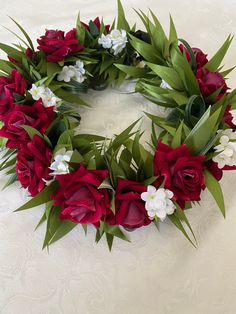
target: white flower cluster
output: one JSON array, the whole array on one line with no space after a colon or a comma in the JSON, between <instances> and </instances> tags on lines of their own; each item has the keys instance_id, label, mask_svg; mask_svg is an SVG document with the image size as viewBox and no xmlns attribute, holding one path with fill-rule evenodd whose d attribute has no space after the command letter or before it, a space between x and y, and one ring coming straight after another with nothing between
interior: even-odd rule
<instances>
[{"instance_id":1,"label":"white flower cluster","mask_svg":"<svg viewBox=\"0 0 236 314\"><path fill-rule=\"evenodd\" d=\"M41 98L43 103L44 107L50 107L54 106L54 107L58 106L61 100L47 87L43 86L45 85L37 86L34 84L32 84L32 88L29 91L29 92L32 96L33 99L37 101L38 100Z\"/></svg>"},{"instance_id":2,"label":"white flower cluster","mask_svg":"<svg viewBox=\"0 0 236 314\"><path fill-rule=\"evenodd\" d=\"M173 196L173 192L167 189L161 188L157 189L153 186L149 185L147 188L147 192L143 192L141 195L141 199L146 202L145 203L145 207L147 211L148 215L151 220L157 217L162 221L165 220L166 216L174 213L176 207L172 201L171 199Z\"/></svg>"},{"instance_id":3,"label":"white flower cluster","mask_svg":"<svg viewBox=\"0 0 236 314\"><path fill-rule=\"evenodd\" d=\"M214 147L215 150L218 154L212 158L212 160L218 163L218 168L222 168L227 165L228 166L236 166L236 133L231 129L227 129L223 131L220 130L221 134L221 135L219 142L221 143Z\"/></svg>"},{"instance_id":4,"label":"white flower cluster","mask_svg":"<svg viewBox=\"0 0 236 314\"><path fill-rule=\"evenodd\" d=\"M113 51L114 55L118 55L126 46L127 41L128 42L127 38L127 34L125 30L121 29L121 30L116 29L111 31L110 34L104 35L103 33L101 36L98 40L98 43L105 49L110 49L110 47Z\"/></svg>"},{"instance_id":5,"label":"white flower cluster","mask_svg":"<svg viewBox=\"0 0 236 314\"><path fill-rule=\"evenodd\" d=\"M81 83L86 79L84 66L84 62L80 60L78 60L75 65L64 66L61 72L58 74L57 79L59 81L70 82L72 78L73 79L80 83Z\"/></svg>"},{"instance_id":6,"label":"white flower cluster","mask_svg":"<svg viewBox=\"0 0 236 314\"><path fill-rule=\"evenodd\" d=\"M73 153L73 151L67 151L65 150L67 149L63 148L59 150L55 153L54 160L52 163L49 168L54 172L49 173L51 174L50 175L54 176L56 175L69 173L69 166L68 162L69 162Z\"/></svg>"}]
</instances>

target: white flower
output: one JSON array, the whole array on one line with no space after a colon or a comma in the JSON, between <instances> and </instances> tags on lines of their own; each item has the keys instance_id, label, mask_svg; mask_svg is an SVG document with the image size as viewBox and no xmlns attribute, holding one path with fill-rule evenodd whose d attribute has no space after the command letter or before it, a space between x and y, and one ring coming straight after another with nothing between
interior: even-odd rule
<instances>
[{"instance_id":1,"label":"white flower","mask_svg":"<svg viewBox=\"0 0 236 314\"><path fill-rule=\"evenodd\" d=\"M69 162L73 153L73 151L67 151L65 150L67 149L63 148L56 152L56 153L54 157L54 161L52 163L49 168L54 171L49 175L55 176L53 175L64 174L69 173L69 166L68 162Z\"/></svg>"},{"instance_id":2,"label":"white flower","mask_svg":"<svg viewBox=\"0 0 236 314\"><path fill-rule=\"evenodd\" d=\"M105 49L110 49L112 46L112 40L110 35L109 34L107 35L102 34L100 38L98 40L98 44L103 45L101 46Z\"/></svg>"},{"instance_id":3,"label":"white flower","mask_svg":"<svg viewBox=\"0 0 236 314\"><path fill-rule=\"evenodd\" d=\"M110 34L112 42L112 48L114 51L114 55L116 55L120 53L126 46L127 41L128 43L126 31L122 29L120 30L112 30Z\"/></svg>"},{"instance_id":4,"label":"white flower","mask_svg":"<svg viewBox=\"0 0 236 314\"><path fill-rule=\"evenodd\" d=\"M70 81L72 78L81 83L86 79L86 76L84 76L85 72L84 66L84 62L80 60L78 60L74 66L72 65L68 66L64 66L61 72L58 74L57 79L59 81L70 82Z\"/></svg>"},{"instance_id":5,"label":"white flower","mask_svg":"<svg viewBox=\"0 0 236 314\"><path fill-rule=\"evenodd\" d=\"M70 82L71 79L74 75L74 70L72 69L68 66L64 66L62 70L57 76L57 80L59 81Z\"/></svg>"},{"instance_id":6,"label":"white flower","mask_svg":"<svg viewBox=\"0 0 236 314\"><path fill-rule=\"evenodd\" d=\"M45 107L51 107L53 106L55 107L59 104L57 103L61 100L47 87L45 88L45 92L42 96L42 100Z\"/></svg>"},{"instance_id":7,"label":"white flower","mask_svg":"<svg viewBox=\"0 0 236 314\"><path fill-rule=\"evenodd\" d=\"M175 206L171 199L173 196L173 192L167 189L161 188L157 189L153 186L149 185L147 188L147 192L143 192L141 195L141 199L145 201L145 207L147 211L148 215L151 220L155 218L157 216L161 221L165 220L166 216L174 213L176 207Z\"/></svg>"},{"instance_id":8,"label":"white flower","mask_svg":"<svg viewBox=\"0 0 236 314\"><path fill-rule=\"evenodd\" d=\"M49 88L44 86L45 85L37 86L34 84L32 84L32 88L29 91L29 92L32 96L33 99L37 101L38 100L41 98L43 103L44 107L49 107L53 106L56 107L60 101L60 100Z\"/></svg>"},{"instance_id":9,"label":"white flower","mask_svg":"<svg viewBox=\"0 0 236 314\"><path fill-rule=\"evenodd\" d=\"M218 163L218 168L222 168L227 165L228 166L236 166L236 142L234 141L229 141L231 140L235 140L236 136L235 131L234 133L232 129L226 129L228 130L221 131L221 136L218 145L214 147L215 150L218 154L212 158L213 161Z\"/></svg>"},{"instance_id":10,"label":"white flower","mask_svg":"<svg viewBox=\"0 0 236 314\"><path fill-rule=\"evenodd\" d=\"M106 35L102 34L100 38L99 37L98 42L104 49L108 49L112 48L114 55L116 55L120 53L126 46L127 41L128 42L127 38L127 34L125 30L121 29L122 30L115 29L117 30L112 30L111 33Z\"/></svg>"},{"instance_id":11,"label":"white flower","mask_svg":"<svg viewBox=\"0 0 236 314\"><path fill-rule=\"evenodd\" d=\"M75 75L74 76L76 81L79 81L77 82L82 83L86 78L86 76L84 76L85 72L84 66L84 62L80 60L78 60L77 62L76 60L76 65L74 67L74 71Z\"/></svg>"},{"instance_id":12,"label":"white flower","mask_svg":"<svg viewBox=\"0 0 236 314\"><path fill-rule=\"evenodd\" d=\"M166 89L172 89L170 85L164 80L163 79L160 85L161 88Z\"/></svg>"},{"instance_id":13,"label":"white flower","mask_svg":"<svg viewBox=\"0 0 236 314\"><path fill-rule=\"evenodd\" d=\"M45 87L43 85L41 86L37 86L34 84L32 84L32 88L29 91L29 92L32 96L33 99L37 101L38 99L39 101L40 97L41 99L45 91Z\"/></svg>"}]
</instances>

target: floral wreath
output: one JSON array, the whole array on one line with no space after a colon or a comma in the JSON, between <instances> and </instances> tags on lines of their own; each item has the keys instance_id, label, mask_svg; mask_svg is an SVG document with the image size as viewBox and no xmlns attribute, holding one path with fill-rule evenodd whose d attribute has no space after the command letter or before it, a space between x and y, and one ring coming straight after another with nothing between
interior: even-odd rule
<instances>
[{"instance_id":1,"label":"floral wreath","mask_svg":"<svg viewBox=\"0 0 236 314\"><path fill-rule=\"evenodd\" d=\"M219 183L224 170L236 169L236 120L231 113L236 107L236 90L230 91L225 78L234 69L222 70L221 63L233 39L230 35L211 59L198 48L193 48L184 40L178 38L174 24L170 16L170 31L167 37L156 16L150 10L150 18L141 11L136 11L145 26L145 32L129 26L121 4L118 0L118 19L108 26L98 17L87 24L83 23L78 15L76 27L66 33L60 30L49 30L37 40L38 46L36 51L30 38L23 28L14 20L24 37L17 36L23 44L11 46L0 43L0 49L7 53L8 61L0 59L0 105L2 160L0 170L5 170L10 177L5 187L18 180L33 198L15 211L19 212L45 203L45 210L37 226L46 221L46 232L43 248L47 247L65 235L80 223L86 234L88 224L96 227L96 243L105 235L110 250L115 236L129 242L127 232L152 223L156 225L167 218L179 229L192 244L196 246L196 240L190 224L185 214L185 209L191 208L195 202L199 202L202 191L207 187L225 217L225 208L223 194ZM90 89L101 90L114 83L119 86L127 79L135 80L135 91L158 105L169 109L165 118L145 113L152 121L150 142L144 145L141 142L142 131L138 120L122 132L110 139L97 135L76 133L81 118L77 111L78 106L87 106L82 96Z\"/></svg>"}]
</instances>

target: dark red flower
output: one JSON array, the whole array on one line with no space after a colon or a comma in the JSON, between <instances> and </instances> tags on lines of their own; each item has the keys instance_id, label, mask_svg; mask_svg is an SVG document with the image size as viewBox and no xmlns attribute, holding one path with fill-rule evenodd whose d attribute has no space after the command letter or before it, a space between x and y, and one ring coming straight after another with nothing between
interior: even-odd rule
<instances>
[{"instance_id":1,"label":"dark red flower","mask_svg":"<svg viewBox=\"0 0 236 314\"><path fill-rule=\"evenodd\" d=\"M32 105L26 105L16 104L13 110L9 112L4 121L4 126L0 130L0 136L4 137L8 139L6 146L9 148L18 148L28 142L30 139L27 133L20 125L28 125L36 129L41 133L44 134L53 120L54 116L53 107L44 108L41 98Z\"/></svg>"},{"instance_id":2,"label":"dark red flower","mask_svg":"<svg viewBox=\"0 0 236 314\"><path fill-rule=\"evenodd\" d=\"M109 224L114 225L120 225L126 228L132 229L137 228L148 225L152 222L148 217L144 202L141 198L141 193L145 192L147 191L147 187L141 183L122 179L119 179L115 195L115 207L116 209L115 216L111 211L106 220Z\"/></svg>"},{"instance_id":3,"label":"dark red flower","mask_svg":"<svg viewBox=\"0 0 236 314\"><path fill-rule=\"evenodd\" d=\"M25 52L26 56L31 60L32 59L34 54L32 50L33 49L27 48Z\"/></svg>"},{"instance_id":4,"label":"dark red flower","mask_svg":"<svg viewBox=\"0 0 236 314\"><path fill-rule=\"evenodd\" d=\"M93 21L93 22L97 27L99 31L101 27L101 25L100 18L98 17L96 17ZM90 29L89 25L83 22L81 22L81 25L85 27L89 32L90 30ZM105 29L107 33L108 33L110 29L110 25L105 25Z\"/></svg>"},{"instance_id":5,"label":"dark red flower","mask_svg":"<svg viewBox=\"0 0 236 314\"><path fill-rule=\"evenodd\" d=\"M191 156L187 146L184 144L174 149L167 145L159 141L157 147L154 158L154 175L159 177L155 184L156 186L160 186L164 180L164 187L170 190L175 194L173 198L183 209L186 201L200 201L200 196L201 190L205 188L205 178L203 174L205 156Z\"/></svg>"},{"instance_id":6,"label":"dark red flower","mask_svg":"<svg viewBox=\"0 0 236 314\"><path fill-rule=\"evenodd\" d=\"M49 174L50 170L49 168L51 161L52 156L52 152L50 148L46 144L44 140L37 135L34 135L31 141L26 144L25 146L21 146L17 153L16 172L18 178L21 184L24 188L28 188L29 193L34 196L41 192L45 186L45 180L49 180L53 178Z\"/></svg>"},{"instance_id":7,"label":"dark red flower","mask_svg":"<svg viewBox=\"0 0 236 314\"><path fill-rule=\"evenodd\" d=\"M9 96L7 99L7 97L0 100L0 118L2 121L6 121L5 120L9 112L11 112L14 108L15 104L14 106L14 101L12 97L13 96Z\"/></svg>"},{"instance_id":8,"label":"dark red flower","mask_svg":"<svg viewBox=\"0 0 236 314\"><path fill-rule=\"evenodd\" d=\"M215 178L218 181L220 181L223 175L223 173L222 169L218 168L218 164L215 162L211 160L206 162L206 167L211 173Z\"/></svg>"},{"instance_id":9,"label":"dark red flower","mask_svg":"<svg viewBox=\"0 0 236 314\"><path fill-rule=\"evenodd\" d=\"M69 220L75 223L88 224L94 224L97 226L110 207L110 203L108 191L107 189L97 189L108 176L108 170L87 170L82 163L79 168L76 172L63 175L57 175L56 178L60 186L51 198L55 201L55 205L61 207L60 219L65 220Z\"/></svg>"},{"instance_id":10,"label":"dark red flower","mask_svg":"<svg viewBox=\"0 0 236 314\"><path fill-rule=\"evenodd\" d=\"M202 67L208 62L207 55L208 54L204 54L202 50L198 48L191 48L196 59L196 63L197 69L201 68ZM190 55L188 51L184 45L180 43L179 48L182 53L186 55L188 61L192 60L191 59Z\"/></svg>"},{"instance_id":11,"label":"dark red flower","mask_svg":"<svg viewBox=\"0 0 236 314\"><path fill-rule=\"evenodd\" d=\"M37 40L38 44L39 44L38 49L44 52L46 56L47 61L51 62L55 62L62 61L65 57L74 53L76 53L84 49L83 45L79 43L76 37L76 29L73 29L67 33L66 32L66 36L63 31L59 30L47 30L46 33Z\"/></svg>"},{"instance_id":12,"label":"dark red flower","mask_svg":"<svg viewBox=\"0 0 236 314\"><path fill-rule=\"evenodd\" d=\"M236 129L236 125L233 122L233 116L230 111L231 109L231 105L227 105L226 109L224 113L223 119L223 123L225 123L233 129Z\"/></svg>"},{"instance_id":13,"label":"dark red flower","mask_svg":"<svg viewBox=\"0 0 236 314\"><path fill-rule=\"evenodd\" d=\"M13 69L11 73L11 76L8 77L0 76L0 100L7 99L11 96L13 95L13 93L19 94L23 96L25 93L27 86L27 82L20 73L20 72L15 69Z\"/></svg>"},{"instance_id":14,"label":"dark red flower","mask_svg":"<svg viewBox=\"0 0 236 314\"><path fill-rule=\"evenodd\" d=\"M205 68L201 68L197 70L196 76L202 95L206 97L211 95L213 93L220 89L220 94L225 94L228 88L224 79L220 73L218 72L211 72L207 69Z\"/></svg>"}]
</instances>

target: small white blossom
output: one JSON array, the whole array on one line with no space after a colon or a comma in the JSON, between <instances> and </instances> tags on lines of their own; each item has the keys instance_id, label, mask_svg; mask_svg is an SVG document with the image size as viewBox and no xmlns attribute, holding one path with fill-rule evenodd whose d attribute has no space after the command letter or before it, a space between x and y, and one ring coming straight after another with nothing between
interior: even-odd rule
<instances>
[{"instance_id":1,"label":"small white blossom","mask_svg":"<svg viewBox=\"0 0 236 314\"><path fill-rule=\"evenodd\" d=\"M149 185L147 188L147 192L143 192L141 195L141 199L146 202L145 203L145 207L147 211L148 215L151 220L157 217L162 221L165 220L166 216L174 213L176 207L175 206L171 199L173 196L173 192L167 189L161 188L157 189L153 186Z\"/></svg>"},{"instance_id":2,"label":"small white blossom","mask_svg":"<svg viewBox=\"0 0 236 314\"><path fill-rule=\"evenodd\" d=\"M86 76L84 76L85 72L84 66L84 62L80 60L78 60L74 66L72 65L68 66L64 66L61 72L58 74L57 79L58 81L62 81L67 82L67 83L71 81L71 79L74 79L80 83L82 83L86 78Z\"/></svg>"},{"instance_id":3,"label":"small white blossom","mask_svg":"<svg viewBox=\"0 0 236 314\"><path fill-rule=\"evenodd\" d=\"M37 86L34 84L33 83L31 90L30 88L29 92L32 96L33 99L37 101L38 100L41 98L43 103L44 107L55 107L59 104L60 100L49 88L44 86L45 85Z\"/></svg>"},{"instance_id":4,"label":"small white blossom","mask_svg":"<svg viewBox=\"0 0 236 314\"><path fill-rule=\"evenodd\" d=\"M59 81L70 82L71 78L73 78L74 74L74 70L72 69L68 66L64 66L62 70L57 76L57 80Z\"/></svg>"},{"instance_id":5,"label":"small white blossom","mask_svg":"<svg viewBox=\"0 0 236 314\"><path fill-rule=\"evenodd\" d=\"M114 29L116 30L112 30L111 33L106 35L102 34L100 38L99 37L98 42L104 49L108 49L112 48L114 55L118 55L126 46L127 41L128 42L127 38L127 34L125 30L121 29L122 30Z\"/></svg>"},{"instance_id":6,"label":"small white blossom","mask_svg":"<svg viewBox=\"0 0 236 314\"><path fill-rule=\"evenodd\" d=\"M110 35L109 34L107 35L102 34L100 38L98 40L98 44L99 44L105 49L110 49L112 46L112 40Z\"/></svg>"},{"instance_id":7,"label":"small white blossom","mask_svg":"<svg viewBox=\"0 0 236 314\"><path fill-rule=\"evenodd\" d=\"M218 145L214 147L215 150L218 154L212 158L213 161L218 163L218 168L222 168L227 165L228 166L236 166L236 142L231 140L236 140L236 136L235 131L234 133L232 129L228 129L223 131L221 130L220 129L221 135Z\"/></svg>"},{"instance_id":8,"label":"small white blossom","mask_svg":"<svg viewBox=\"0 0 236 314\"><path fill-rule=\"evenodd\" d=\"M74 65L75 80L79 82L80 83L82 83L86 78L86 76L84 76L85 72L84 66L84 62L80 60L79 59L76 63L75 67Z\"/></svg>"},{"instance_id":9,"label":"small white blossom","mask_svg":"<svg viewBox=\"0 0 236 314\"><path fill-rule=\"evenodd\" d=\"M67 151L65 150L67 149L63 148L56 152L56 153L54 157L54 161L52 163L49 168L53 171L53 172L49 174L53 176L56 175L69 173L69 166L68 162L69 162L73 153L73 151Z\"/></svg>"},{"instance_id":10,"label":"small white blossom","mask_svg":"<svg viewBox=\"0 0 236 314\"><path fill-rule=\"evenodd\" d=\"M122 29L120 30L112 30L110 34L111 36L112 44L112 48L114 51L114 55L116 55L120 53L126 46L127 41L128 43L126 31Z\"/></svg>"},{"instance_id":11,"label":"small white blossom","mask_svg":"<svg viewBox=\"0 0 236 314\"><path fill-rule=\"evenodd\" d=\"M164 80L163 79L160 85L161 88L166 89L172 89L170 85Z\"/></svg>"},{"instance_id":12,"label":"small white blossom","mask_svg":"<svg viewBox=\"0 0 236 314\"><path fill-rule=\"evenodd\" d=\"M32 84L32 88L29 91L29 92L32 96L33 99L37 101L38 100L43 96L45 91L45 87L43 85L41 86L37 86L34 84Z\"/></svg>"}]
</instances>

